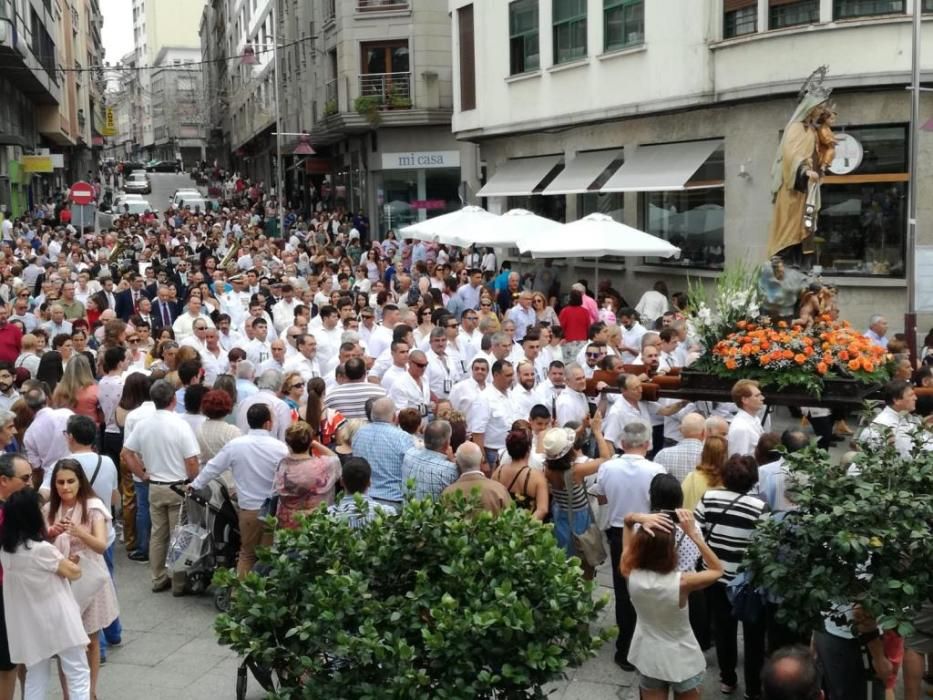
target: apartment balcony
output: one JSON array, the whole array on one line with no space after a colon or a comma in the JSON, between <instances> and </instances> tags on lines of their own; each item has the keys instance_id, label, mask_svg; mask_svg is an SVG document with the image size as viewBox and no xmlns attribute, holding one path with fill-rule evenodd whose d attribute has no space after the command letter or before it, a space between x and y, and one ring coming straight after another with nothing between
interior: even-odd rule
<instances>
[{"instance_id":1,"label":"apartment balcony","mask_svg":"<svg viewBox=\"0 0 933 700\"><path fill-rule=\"evenodd\" d=\"M49 58L41 62L21 34L10 22L0 20L0 74L4 75L14 86L28 96L34 102L41 104L57 104L61 98L61 88L57 81L55 66L54 50L49 54Z\"/></svg>"},{"instance_id":2,"label":"apartment balcony","mask_svg":"<svg viewBox=\"0 0 933 700\"><path fill-rule=\"evenodd\" d=\"M321 115L312 128L311 134L315 143L332 143L351 135L366 133L381 127L403 127L416 128L430 126L450 126L451 110L449 106L442 106L436 99L432 100L430 87L424 81L413 83L410 71L382 74L344 75L325 84L325 100Z\"/></svg>"},{"instance_id":3,"label":"apartment balcony","mask_svg":"<svg viewBox=\"0 0 933 700\"><path fill-rule=\"evenodd\" d=\"M411 72L398 73L366 74L358 76L359 84L359 97L356 102L357 111L383 110L390 109L410 109L412 105L411 96Z\"/></svg>"}]
</instances>

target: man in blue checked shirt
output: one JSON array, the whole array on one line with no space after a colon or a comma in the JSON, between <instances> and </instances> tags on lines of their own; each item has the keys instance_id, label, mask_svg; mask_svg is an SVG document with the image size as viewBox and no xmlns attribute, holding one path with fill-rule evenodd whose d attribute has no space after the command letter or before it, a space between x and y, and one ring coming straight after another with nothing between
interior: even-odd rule
<instances>
[{"instance_id":1,"label":"man in blue checked shirt","mask_svg":"<svg viewBox=\"0 0 933 700\"><path fill-rule=\"evenodd\" d=\"M372 484L368 495L377 502L397 508L401 507L402 497L402 462L406 453L413 445L413 437L396 426L395 404L388 398L379 398L373 404L372 409L371 422L361 427L352 440L352 449L353 455L367 460L372 470Z\"/></svg>"},{"instance_id":2,"label":"man in blue checked shirt","mask_svg":"<svg viewBox=\"0 0 933 700\"><path fill-rule=\"evenodd\" d=\"M402 474L403 490L407 499L438 499L445 488L457 480L459 475L456 465L450 459L451 454L450 443L452 431L450 423L444 420L435 420L426 427L424 433L424 447L411 447L405 455L402 464ZM409 489L408 484L410 480L414 481L413 489Z\"/></svg>"}]
</instances>

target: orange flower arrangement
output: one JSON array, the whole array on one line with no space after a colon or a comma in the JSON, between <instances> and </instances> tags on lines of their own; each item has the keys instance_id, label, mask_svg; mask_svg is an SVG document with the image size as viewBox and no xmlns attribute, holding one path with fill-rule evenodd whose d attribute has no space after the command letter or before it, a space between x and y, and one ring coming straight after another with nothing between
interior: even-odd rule
<instances>
[{"instance_id":1,"label":"orange flower arrangement","mask_svg":"<svg viewBox=\"0 0 933 700\"><path fill-rule=\"evenodd\" d=\"M845 322L834 322L826 315L810 326L790 325L783 320L775 324L741 321L736 324L736 331L719 340L697 368L734 378L749 377L780 387L797 386L811 390L817 394L821 393L824 379L850 378L866 383L883 382L890 378L889 360L884 349L876 346Z\"/></svg>"}]
</instances>

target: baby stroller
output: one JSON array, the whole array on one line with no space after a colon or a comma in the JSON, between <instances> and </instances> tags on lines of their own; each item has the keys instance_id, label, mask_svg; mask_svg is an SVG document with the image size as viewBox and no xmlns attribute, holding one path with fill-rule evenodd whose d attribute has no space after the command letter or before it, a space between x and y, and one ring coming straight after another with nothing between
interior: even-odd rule
<instances>
[{"instance_id":1,"label":"baby stroller","mask_svg":"<svg viewBox=\"0 0 933 700\"><path fill-rule=\"evenodd\" d=\"M185 499L169 551L169 559L175 559L172 569L186 573L193 592L201 593L209 588L215 570L235 568L240 544L237 510L223 481L215 478L198 491L187 491L185 487L179 485L170 487ZM219 590L214 593L214 604L223 613L228 607L228 591Z\"/></svg>"}]
</instances>

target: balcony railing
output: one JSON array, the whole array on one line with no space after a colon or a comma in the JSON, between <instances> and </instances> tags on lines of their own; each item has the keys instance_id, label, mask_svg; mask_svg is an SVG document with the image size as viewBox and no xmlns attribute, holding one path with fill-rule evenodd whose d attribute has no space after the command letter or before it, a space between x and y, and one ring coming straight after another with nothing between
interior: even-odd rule
<instances>
[{"instance_id":1,"label":"balcony railing","mask_svg":"<svg viewBox=\"0 0 933 700\"><path fill-rule=\"evenodd\" d=\"M359 75L359 93L361 98L375 99L379 109L407 109L411 108L410 72L397 72L399 73L367 74Z\"/></svg>"},{"instance_id":2,"label":"balcony railing","mask_svg":"<svg viewBox=\"0 0 933 700\"><path fill-rule=\"evenodd\" d=\"M336 0L325 0L325 22L328 22L334 20L336 15Z\"/></svg>"},{"instance_id":3,"label":"balcony railing","mask_svg":"<svg viewBox=\"0 0 933 700\"><path fill-rule=\"evenodd\" d=\"M372 11L409 10L410 3L409 0L357 0L357 10L363 12Z\"/></svg>"}]
</instances>

